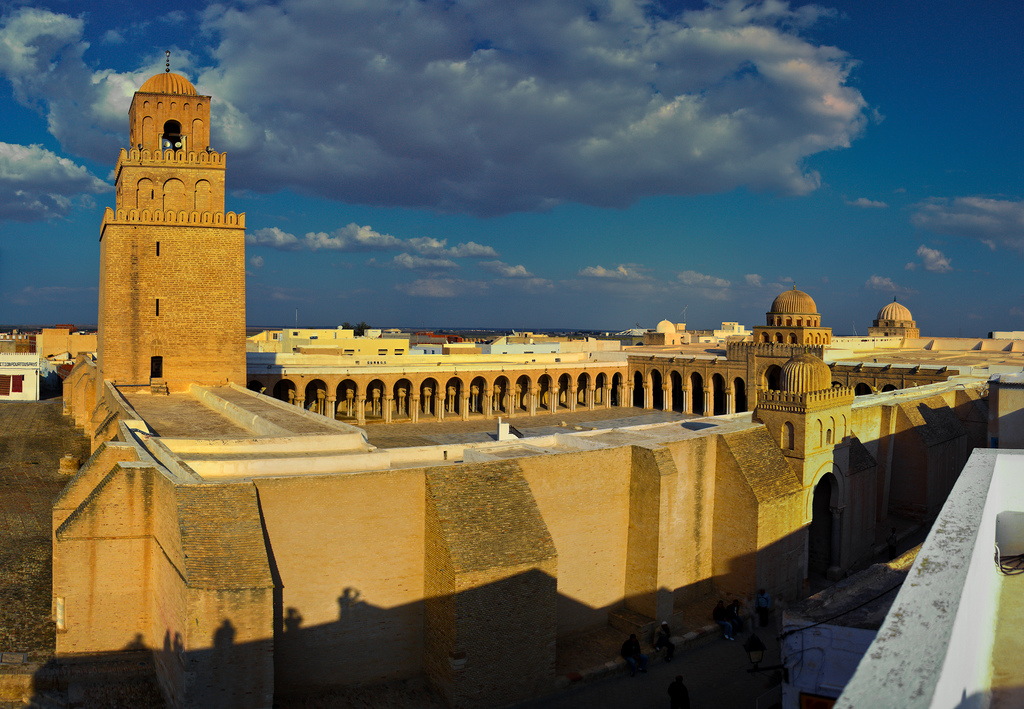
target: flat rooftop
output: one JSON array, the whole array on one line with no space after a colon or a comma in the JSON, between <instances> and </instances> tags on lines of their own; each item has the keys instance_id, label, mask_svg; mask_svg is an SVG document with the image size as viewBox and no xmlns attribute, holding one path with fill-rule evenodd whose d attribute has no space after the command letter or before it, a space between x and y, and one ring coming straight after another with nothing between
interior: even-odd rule
<instances>
[{"instance_id":1,"label":"flat rooftop","mask_svg":"<svg viewBox=\"0 0 1024 709\"><path fill-rule=\"evenodd\" d=\"M1024 553L1024 451L975 449L936 520L890 610L849 684L835 706L840 709L874 705L884 695L887 705L904 707L989 706L997 709L1024 706L1024 681L1019 670L1024 663L1024 641L1020 632L1024 621L1024 573L1006 573L998 567L993 553L998 520L1003 554ZM1004 522L1009 512L1014 523Z\"/></svg>"}]
</instances>

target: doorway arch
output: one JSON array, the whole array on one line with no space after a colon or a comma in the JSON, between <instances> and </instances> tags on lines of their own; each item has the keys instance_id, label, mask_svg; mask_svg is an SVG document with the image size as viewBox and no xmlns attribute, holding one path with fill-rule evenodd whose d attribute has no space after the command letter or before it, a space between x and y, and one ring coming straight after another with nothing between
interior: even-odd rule
<instances>
[{"instance_id":1,"label":"doorway arch","mask_svg":"<svg viewBox=\"0 0 1024 709\"><path fill-rule=\"evenodd\" d=\"M814 488L812 504L812 520L809 527L808 548L808 571L824 576L830 568L837 565L838 559L833 559L835 548L833 541L836 532L832 509L838 503L838 483L833 473L825 473Z\"/></svg>"}]
</instances>

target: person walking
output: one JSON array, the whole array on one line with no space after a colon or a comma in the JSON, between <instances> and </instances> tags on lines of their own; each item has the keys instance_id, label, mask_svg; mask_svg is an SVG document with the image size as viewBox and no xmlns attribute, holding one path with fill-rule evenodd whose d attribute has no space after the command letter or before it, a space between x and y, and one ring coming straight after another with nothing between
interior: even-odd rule
<instances>
[{"instance_id":1,"label":"person walking","mask_svg":"<svg viewBox=\"0 0 1024 709\"><path fill-rule=\"evenodd\" d=\"M655 651L659 650L663 647L667 648L666 661L671 661L674 656L675 645L671 641L671 632L668 623L663 621L657 632L654 647Z\"/></svg>"},{"instance_id":2,"label":"person walking","mask_svg":"<svg viewBox=\"0 0 1024 709\"><path fill-rule=\"evenodd\" d=\"M690 709L690 704L688 691L683 681L682 675L677 675L675 679L669 686L667 692L670 698L670 709Z\"/></svg>"}]
</instances>

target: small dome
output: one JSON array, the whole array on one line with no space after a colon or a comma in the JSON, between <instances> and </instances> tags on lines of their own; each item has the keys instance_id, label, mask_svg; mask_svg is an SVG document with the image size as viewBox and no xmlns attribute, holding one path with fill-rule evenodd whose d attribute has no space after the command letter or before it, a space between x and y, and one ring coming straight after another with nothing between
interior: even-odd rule
<instances>
[{"instance_id":1,"label":"small dome","mask_svg":"<svg viewBox=\"0 0 1024 709\"><path fill-rule=\"evenodd\" d=\"M184 76L169 72L165 72L153 76L144 83L138 90L139 93L173 94L180 95L199 95L194 86Z\"/></svg>"},{"instance_id":2,"label":"small dome","mask_svg":"<svg viewBox=\"0 0 1024 709\"><path fill-rule=\"evenodd\" d=\"M886 305L878 312L876 320L881 321L910 321L913 319L910 311L904 306L895 301Z\"/></svg>"},{"instance_id":3,"label":"small dome","mask_svg":"<svg viewBox=\"0 0 1024 709\"><path fill-rule=\"evenodd\" d=\"M794 286L792 290L786 291L776 297L772 304L770 311L772 313L787 314L787 313L798 314L817 314L817 310L816 305L812 298L805 292L798 290Z\"/></svg>"},{"instance_id":4,"label":"small dome","mask_svg":"<svg viewBox=\"0 0 1024 709\"><path fill-rule=\"evenodd\" d=\"M783 366L780 381L780 387L782 391L793 393L805 393L831 389L831 369L819 358L809 353L805 353L794 356Z\"/></svg>"},{"instance_id":5,"label":"small dome","mask_svg":"<svg viewBox=\"0 0 1024 709\"><path fill-rule=\"evenodd\" d=\"M666 319L658 323L656 330L656 332L660 333L669 334L675 334L677 331L676 325Z\"/></svg>"}]
</instances>

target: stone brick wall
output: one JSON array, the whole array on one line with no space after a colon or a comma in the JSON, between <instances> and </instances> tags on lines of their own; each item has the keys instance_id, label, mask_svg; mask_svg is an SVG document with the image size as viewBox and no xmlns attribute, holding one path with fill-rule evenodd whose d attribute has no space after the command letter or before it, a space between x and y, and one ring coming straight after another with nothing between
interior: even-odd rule
<instances>
[{"instance_id":1,"label":"stone brick wall","mask_svg":"<svg viewBox=\"0 0 1024 709\"><path fill-rule=\"evenodd\" d=\"M185 390L189 384L245 383L244 228L193 224L181 225L107 222L101 240L100 317L98 363L103 379L129 385L149 385L152 356L163 357L163 378L172 390ZM156 255L157 241L160 245L160 256Z\"/></svg>"},{"instance_id":2,"label":"stone brick wall","mask_svg":"<svg viewBox=\"0 0 1024 709\"><path fill-rule=\"evenodd\" d=\"M429 679L451 706L457 708L506 706L552 688L555 677L557 558L554 544L516 461L472 465L465 468L438 468L427 471L425 585L430 592L425 621L424 667Z\"/></svg>"},{"instance_id":3,"label":"stone brick wall","mask_svg":"<svg viewBox=\"0 0 1024 709\"><path fill-rule=\"evenodd\" d=\"M558 583L558 635L562 636L607 625L608 611L620 606L624 595L629 521L629 502L632 450L626 446L613 449L519 458L522 472L559 554Z\"/></svg>"},{"instance_id":4,"label":"stone brick wall","mask_svg":"<svg viewBox=\"0 0 1024 709\"><path fill-rule=\"evenodd\" d=\"M341 475L260 479L255 482L270 545L268 551L280 585L275 632L275 668L278 690L284 695L310 689L411 677L422 672L424 573L424 471L414 469Z\"/></svg>"}]
</instances>

